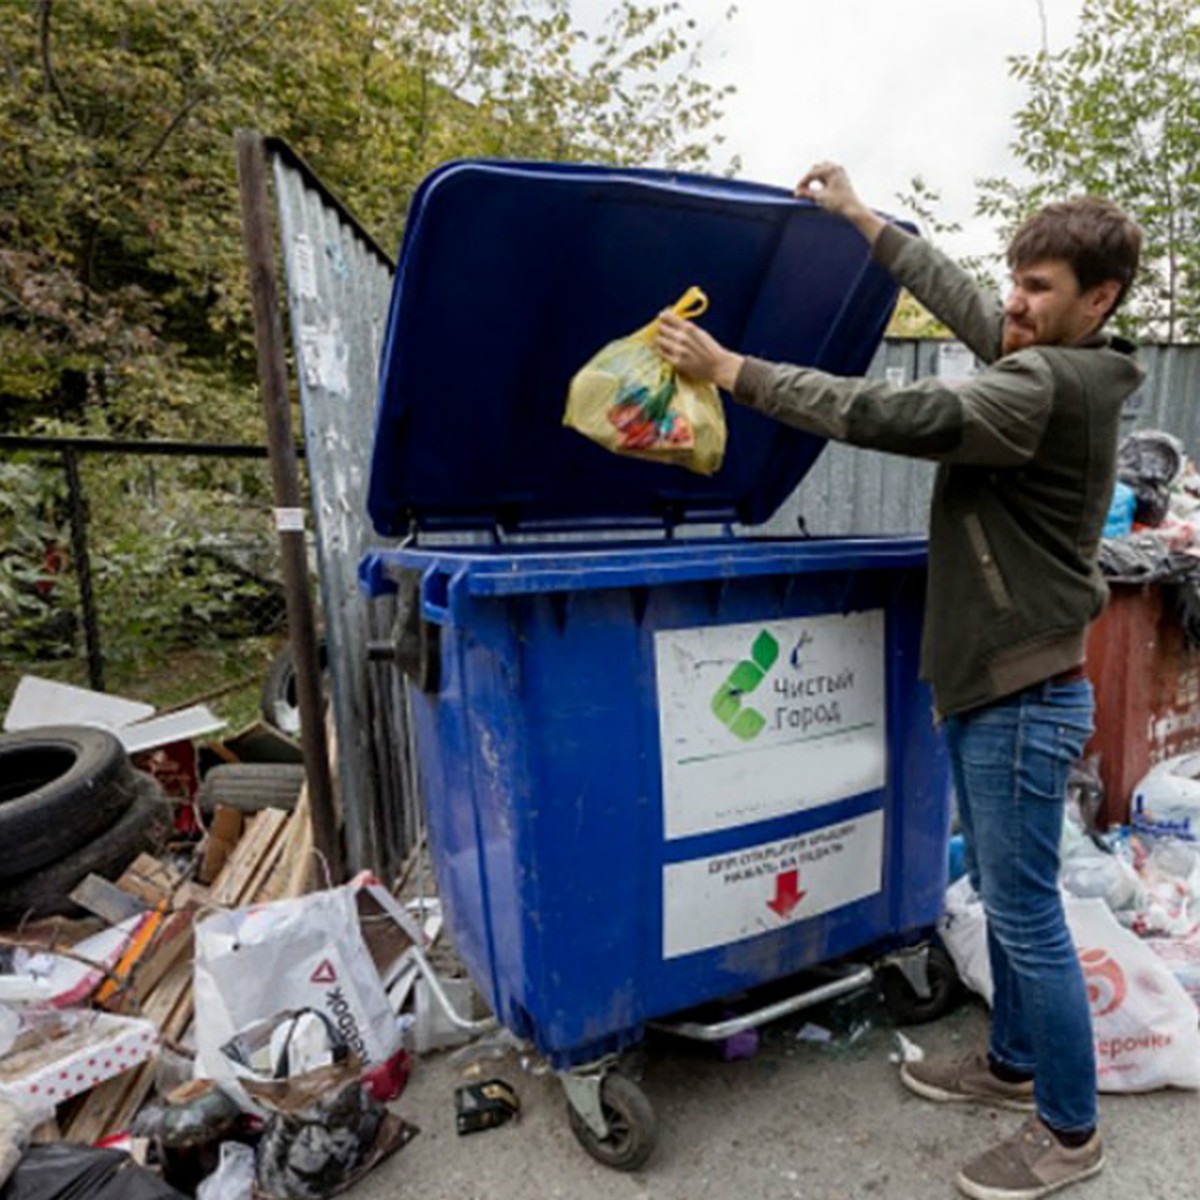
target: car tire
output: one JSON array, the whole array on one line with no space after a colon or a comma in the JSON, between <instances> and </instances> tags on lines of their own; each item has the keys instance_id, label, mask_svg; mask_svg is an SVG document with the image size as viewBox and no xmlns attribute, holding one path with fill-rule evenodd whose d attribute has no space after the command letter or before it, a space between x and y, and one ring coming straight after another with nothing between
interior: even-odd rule
<instances>
[{"instance_id":1,"label":"car tire","mask_svg":"<svg viewBox=\"0 0 1200 1200\"><path fill-rule=\"evenodd\" d=\"M21 877L87 845L129 809L136 796L136 773L120 741L108 731L87 726L46 726L0 736L0 883Z\"/></svg>"},{"instance_id":2,"label":"car tire","mask_svg":"<svg viewBox=\"0 0 1200 1200\"><path fill-rule=\"evenodd\" d=\"M299 736L301 722L297 692L294 660L290 644L285 644L276 654L263 678L260 707L264 720L271 726L292 737ZM323 637L318 642L318 665L323 674L327 671L328 659L327 643Z\"/></svg>"},{"instance_id":3,"label":"car tire","mask_svg":"<svg viewBox=\"0 0 1200 1200\"><path fill-rule=\"evenodd\" d=\"M305 767L301 764L273 763L219 764L209 769L200 785L198 801L201 812L212 813L218 804L246 813L253 813L269 807L290 811L294 809L305 780Z\"/></svg>"},{"instance_id":4,"label":"car tire","mask_svg":"<svg viewBox=\"0 0 1200 1200\"><path fill-rule=\"evenodd\" d=\"M172 829L172 803L153 778L141 772L134 772L134 801L114 822L86 845L26 876L0 884L0 919L15 920L73 912L76 907L69 898L70 892L88 875L94 873L113 880L143 851L160 849Z\"/></svg>"}]
</instances>

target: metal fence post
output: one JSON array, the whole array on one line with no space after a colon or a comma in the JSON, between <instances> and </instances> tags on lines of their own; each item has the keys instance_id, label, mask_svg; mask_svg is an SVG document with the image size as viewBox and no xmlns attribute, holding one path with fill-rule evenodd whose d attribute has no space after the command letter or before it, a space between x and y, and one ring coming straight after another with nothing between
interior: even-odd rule
<instances>
[{"instance_id":1,"label":"metal fence post","mask_svg":"<svg viewBox=\"0 0 1200 1200\"><path fill-rule=\"evenodd\" d=\"M71 528L72 556L78 580L84 630L90 688L101 692L105 691L104 666L97 613L92 585L87 530L88 516L87 505L78 468L78 458L74 449L68 446L63 449L63 462L67 478Z\"/></svg>"},{"instance_id":2,"label":"metal fence post","mask_svg":"<svg viewBox=\"0 0 1200 1200\"><path fill-rule=\"evenodd\" d=\"M244 244L250 275L260 384L270 455L277 529L282 553L290 639L292 645L314 844L325 858L334 884L342 881L344 869L334 807L328 749L321 698L321 678L311 597L308 585L304 519L296 457L291 428L285 352L274 261L274 232L268 199L266 157L261 135L243 130L236 135L237 158Z\"/></svg>"}]
</instances>

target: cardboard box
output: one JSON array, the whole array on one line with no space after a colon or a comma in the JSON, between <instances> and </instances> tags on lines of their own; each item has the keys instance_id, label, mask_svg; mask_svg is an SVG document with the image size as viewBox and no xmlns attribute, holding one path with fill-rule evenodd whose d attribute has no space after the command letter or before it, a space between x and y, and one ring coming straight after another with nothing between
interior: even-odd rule
<instances>
[{"instance_id":1,"label":"cardboard box","mask_svg":"<svg viewBox=\"0 0 1200 1200\"><path fill-rule=\"evenodd\" d=\"M151 1021L88 1010L68 1010L57 1014L62 1022L23 1033L12 1051L0 1060L0 1091L32 1104L54 1104L85 1091L149 1060L156 1052L159 1032Z\"/></svg>"}]
</instances>

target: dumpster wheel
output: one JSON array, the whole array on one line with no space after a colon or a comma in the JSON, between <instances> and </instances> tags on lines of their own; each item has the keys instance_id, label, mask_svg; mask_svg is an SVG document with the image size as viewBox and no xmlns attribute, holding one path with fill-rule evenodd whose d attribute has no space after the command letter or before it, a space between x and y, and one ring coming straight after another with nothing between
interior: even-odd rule
<instances>
[{"instance_id":1,"label":"dumpster wheel","mask_svg":"<svg viewBox=\"0 0 1200 1200\"><path fill-rule=\"evenodd\" d=\"M588 1154L604 1165L620 1171L635 1171L642 1167L651 1156L657 1142L657 1119L652 1106L640 1087L626 1076L613 1072L605 1075L600 1088L600 1106L608 1131L604 1136L598 1135L569 1100L568 1115L572 1132Z\"/></svg>"},{"instance_id":2,"label":"dumpster wheel","mask_svg":"<svg viewBox=\"0 0 1200 1200\"><path fill-rule=\"evenodd\" d=\"M934 1021L954 1010L963 998L964 988L950 955L939 945L931 944L927 949L925 967L928 995L922 997L901 969L894 965L884 967L880 974L880 985L885 1006L890 1017L899 1025L914 1025Z\"/></svg>"}]
</instances>

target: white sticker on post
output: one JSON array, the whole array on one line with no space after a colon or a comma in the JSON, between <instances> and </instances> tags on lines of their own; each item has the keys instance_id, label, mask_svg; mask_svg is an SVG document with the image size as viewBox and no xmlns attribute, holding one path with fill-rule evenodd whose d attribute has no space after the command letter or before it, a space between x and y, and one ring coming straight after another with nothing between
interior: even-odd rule
<instances>
[{"instance_id":1,"label":"white sticker on post","mask_svg":"<svg viewBox=\"0 0 1200 1200\"><path fill-rule=\"evenodd\" d=\"M885 615L881 609L863 612L658 632L655 639L665 838L675 839L776 818L879 789L884 785L887 761L885 686Z\"/></svg>"},{"instance_id":2,"label":"white sticker on post","mask_svg":"<svg viewBox=\"0 0 1200 1200\"><path fill-rule=\"evenodd\" d=\"M305 516L303 508L274 508L274 516L276 529L280 532L304 532L305 526Z\"/></svg>"},{"instance_id":3,"label":"white sticker on post","mask_svg":"<svg viewBox=\"0 0 1200 1200\"><path fill-rule=\"evenodd\" d=\"M882 886L884 815L880 810L803 834L663 867L663 957L668 959L770 933L877 894Z\"/></svg>"},{"instance_id":4,"label":"white sticker on post","mask_svg":"<svg viewBox=\"0 0 1200 1200\"><path fill-rule=\"evenodd\" d=\"M313 246L307 234L299 233L293 238L295 284L296 294L303 299L316 299L318 295L317 273Z\"/></svg>"}]
</instances>

